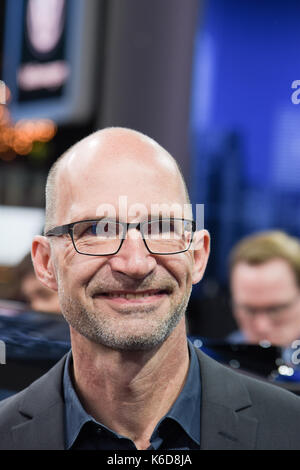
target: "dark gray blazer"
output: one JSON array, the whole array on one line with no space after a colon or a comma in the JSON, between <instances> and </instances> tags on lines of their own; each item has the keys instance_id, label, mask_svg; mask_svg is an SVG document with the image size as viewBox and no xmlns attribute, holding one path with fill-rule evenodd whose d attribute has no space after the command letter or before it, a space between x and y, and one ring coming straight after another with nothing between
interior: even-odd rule
<instances>
[{"instance_id":1,"label":"dark gray blazer","mask_svg":"<svg viewBox=\"0 0 300 470\"><path fill-rule=\"evenodd\" d=\"M215 361L196 349L200 361L202 389L201 422L201 449L235 450L248 449L300 449L300 398L278 387L233 371ZM62 380L65 356L46 374L21 392L0 402L0 450L47 449L64 449L64 404L62 390Z\"/></svg>"}]
</instances>

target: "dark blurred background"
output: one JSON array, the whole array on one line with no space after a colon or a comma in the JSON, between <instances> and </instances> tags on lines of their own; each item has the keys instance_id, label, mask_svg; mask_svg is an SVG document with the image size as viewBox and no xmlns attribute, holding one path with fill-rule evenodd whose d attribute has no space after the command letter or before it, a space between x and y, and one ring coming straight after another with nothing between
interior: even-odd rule
<instances>
[{"instance_id":1,"label":"dark blurred background","mask_svg":"<svg viewBox=\"0 0 300 470\"><path fill-rule=\"evenodd\" d=\"M182 167L194 204L205 203L205 225L212 237L212 250L205 278L194 290L189 306L188 321L190 333L207 337L222 338L236 328L229 306L227 271L228 250L243 236L260 230L278 228L296 236L300 235L300 108L297 103L295 80L300 79L300 64L298 55L300 3L296 0L264 2L256 0L108 0L1 0L0 5L0 97L3 101L0 105L0 298L4 300L21 300L14 276L14 269L30 249L31 236L43 230L44 186L47 173L54 160L71 145L94 130L108 126L125 126L144 132L155 139L172 153Z\"/></svg>"}]
</instances>

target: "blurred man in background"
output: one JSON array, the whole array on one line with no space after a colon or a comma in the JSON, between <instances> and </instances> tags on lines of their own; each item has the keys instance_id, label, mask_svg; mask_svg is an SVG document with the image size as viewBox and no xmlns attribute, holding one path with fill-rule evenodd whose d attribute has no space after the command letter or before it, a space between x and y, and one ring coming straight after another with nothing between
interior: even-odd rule
<instances>
[{"instance_id":1,"label":"blurred man in background","mask_svg":"<svg viewBox=\"0 0 300 470\"><path fill-rule=\"evenodd\" d=\"M57 293L42 284L37 278L35 274L31 258L31 253L28 253L16 268L16 280L19 286L19 290L20 300L26 302L31 310L39 312L48 313L60 314L60 307Z\"/></svg>"},{"instance_id":2,"label":"blurred man in background","mask_svg":"<svg viewBox=\"0 0 300 470\"><path fill-rule=\"evenodd\" d=\"M14 337L20 333L27 336L26 342L24 336L22 340L24 344L30 344L32 336L46 340L63 341L68 343L70 340L69 328L62 315L57 292L50 289L41 283L36 277L31 258L31 253L27 253L14 269L12 284L14 284L13 295L14 302L7 304L6 308L0 306L1 328L2 333L9 337ZM24 358L28 357L29 349L27 348ZM12 317L12 320L5 317Z\"/></svg>"},{"instance_id":3,"label":"blurred man in background","mask_svg":"<svg viewBox=\"0 0 300 470\"><path fill-rule=\"evenodd\" d=\"M237 244L232 251L230 257L230 285L231 289L233 314L240 330L230 335L229 340L236 342L246 342L258 344L266 341L274 345L285 347L290 347L293 341L300 338L300 245L298 240L280 231L268 231L247 237Z\"/></svg>"}]
</instances>

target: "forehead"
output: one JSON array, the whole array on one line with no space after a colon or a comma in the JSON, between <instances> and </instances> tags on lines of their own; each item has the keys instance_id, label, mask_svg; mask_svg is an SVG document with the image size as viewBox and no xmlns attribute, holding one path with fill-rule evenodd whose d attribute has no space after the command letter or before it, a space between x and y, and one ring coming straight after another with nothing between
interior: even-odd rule
<instances>
[{"instance_id":1,"label":"forehead","mask_svg":"<svg viewBox=\"0 0 300 470\"><path fill-rule=\"evenodd\" d=\"M138 139L124 139L112 143L103 142L92 139L74 150L66 160L59 173L57 183L57 214L60 224L91 217L100 216L105 205L114 207L117 214L120 207L135 210L139 205L146 206L148 213L153 206L164 204L170 206L176 204L182 206L187 203L184 185L177 167L175 163L162 148L154 143Z\"/></svg>"},{"instance_id":2,"label":"forehead","mask_svg":"<svg viewBox=\"0 0 300 470\"><path fill-rule=\"evenodd\" d=\"M279 296L287 294L288 295L298 289L295 275L292 269L286 261L282 259L275 259L258 265L251 265L240 262L233 268L231 282L233 293L235 297L249 297L253 301L268 297L272 300Z\"/></svg>"}]
</instances>

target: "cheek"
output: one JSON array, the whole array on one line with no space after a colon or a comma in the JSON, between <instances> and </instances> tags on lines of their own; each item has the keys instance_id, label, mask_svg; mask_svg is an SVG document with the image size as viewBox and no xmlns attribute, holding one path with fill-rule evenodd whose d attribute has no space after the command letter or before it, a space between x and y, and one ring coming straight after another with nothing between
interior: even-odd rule
<instances>
[{"instance_id":1,"label":"cheek","mask_svg":"<svg viewBox=\"0 0 300 470\"><path fill-rule=\"evenodd\" d=\"M78 254L74 248L73 244L69 237L66 239L62 240L62 244L59 247L59 253L62 254L60 253L64 254L60 256L62 263L66 265L72 264L78 258Z\"/></svg>"},{"instance_id":2,"label":"cheek","mask_svg":"<svg viewBox=\"0 0 300 470\"><path fill-rule=\"evenodd\" d=\"M58 283L58 287L65 291L74 291L74 289L78 289L85 288L93 277L101 268L106 261L104 258L98 257L93 257L80 254L75 251L71 242L65 244L64 248L59 250L59 254L56 257L56 268Z\"/></svg>"},{"instance_id":3,"label":"cheek","mask_svg":"<svg viewBox=\"0 0 300 470\"><path fill-rule=\"evenodd\" d=\"M185 253L181 253L169 259L167 264L165 264L165 267L169 272L176 280L179 286L183 288L192 285L192 279L193 259L189 252Z\"/></svg>"},{"instance_id":4,"label":"cheek","mask_svg":"<svg viewBox=\"0 0 300 470\"><path fill-rule=\"evenodd\" d=\"M193 275L194 263L194 258L192 252L189 251L185 253L180 254L182 255L181 265L187 282L192 284Z\"/></svg>"},{"instance_id":5,"label":"cheek","mask_svg":"<svg viewBox=\"0 0 300 470\"><path fill-rule=\"evenodd\" d=\"M235 312L235 317L238 322L239 323L244 326L252 325L251 324L251 317L250 317L246 314L237 310Z\"/></svg>"}]
</instances>

